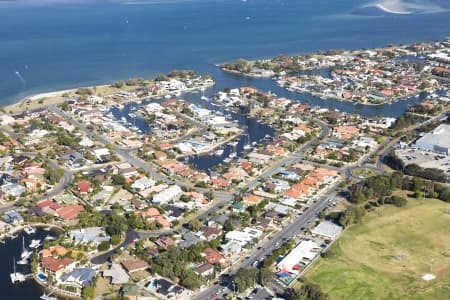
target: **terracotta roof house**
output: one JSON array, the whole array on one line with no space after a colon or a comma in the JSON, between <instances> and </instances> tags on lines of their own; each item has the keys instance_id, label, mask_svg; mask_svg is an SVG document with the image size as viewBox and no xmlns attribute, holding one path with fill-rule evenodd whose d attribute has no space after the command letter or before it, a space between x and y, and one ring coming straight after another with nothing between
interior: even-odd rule
<instances>
[{"instance_id":1,"label":"terracotta roof house","mask_svg":"<svg viewBox=\"0 0 450 300\"><path fill-rule=\"evenodd\" d=\"M167 250L169 247L175 245L175 241L171 238L166 236L160 236L155 242L158 246L162 247Z\"/></svg>"},{"instance_id":2,"label":"terracotta roof house","mask_svg":"<svg viewBox=\"0 0 450 300\"><path fill-rule=\"evenodd\" d=\"M58 277L64 272L70 272L75 266L76 260L66 257L60 258L46 257L44 258L43 258L41 263L43 268L46 273L51 273Z\"/></svg>"},{"instance_id":3,"label":"terracotta roof house","mask_svg":"<svg viewBox=\"0 0 450 300\"><path fill-rule=\"evenodd\" d=\"M84 207L81 205L70 205L66 206L56 210L57 215L61 218L63 219L70 220L75 220L80 212L84 211Z\"/></svg>"},{"instance_id":4,"label":"terracotta roof house","mask_svg":"<svg viewBox=\"0 0 450 300\"><path fill-rule=\"evenodd\" d=\"M262 197L252 194L246 196L244 196L243 199L244 204L249 205L256 205L260 203L263 199Z\"/></svg>"},{"instance_id":5,"label":"terracotta roof house","mask_svg":"<svg viewBox=\"0 0 450 300\"><path fill-rule=\"evenodd\" d=\"M213 265L224 261L224 257L216 250L212 248L205 248L202 252L202 256L204 256L204 258L208 263Z\"/></svg>"},{"instance_id":6,"label":"terracotta roof house","mask_svg":"<svg viewBox=\"0 0 450 300\"><path fill-rule=\"evenodd\" d=\"M56 211L57 210L61 208L61 206L57 203L48 199L41 201L37 203L37 207L42 208L40 209L48 208Z\"/></svg>"},{"instance_id":7,"label":"terracotta roof house","mask_svg":"<svg viewBox=\"0 0 450 300\"><path fill-rule=\"evenodd\" d=\"M44 258L54 256L63 256L68 253L68 250L64 247L58 245L56 246L52 246L47 249L43 249L41 252L41 256Z\"/></svg>"},{"instance_id":8,"label":"terracotta roof house","mask_svg":"<svg viewBox=\"0 0 450 300\"><path fill-rule=\"evenodd\" d=\"M90 193L91 185L91 183L87 181L82 181L77 184L78 190L81 194L86 194Z\"/></svg>"}]
</instances>

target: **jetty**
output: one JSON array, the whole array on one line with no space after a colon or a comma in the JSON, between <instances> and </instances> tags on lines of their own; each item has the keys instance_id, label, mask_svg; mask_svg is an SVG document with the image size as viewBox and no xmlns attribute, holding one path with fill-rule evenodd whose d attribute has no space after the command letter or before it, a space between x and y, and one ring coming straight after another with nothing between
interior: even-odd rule
<instances>
[{"instance_id":1,"label":"jetty","mask_svg":"<svg viewBox=\"0 0 450 300\"><path fill-rule=\"evenodd\" d=\"M50 295L54 294L53 293L53 291L51 292L48 294L47 295L44 291L44 294L40 296L40 299L45 300L58 300L58 298Z\"/></svg>"}]
</instances>

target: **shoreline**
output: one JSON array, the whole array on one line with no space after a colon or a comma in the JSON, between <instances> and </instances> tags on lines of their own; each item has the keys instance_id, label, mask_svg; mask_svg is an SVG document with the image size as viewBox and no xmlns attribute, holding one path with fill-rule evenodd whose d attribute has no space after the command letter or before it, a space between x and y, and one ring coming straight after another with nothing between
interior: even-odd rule
<instances>
[{"instance_id":1,"label":"shoreline","mask_svg":"<svg viewBox=\"0 0 450 300\"><path fill-rule=\"evenodd\" d=\"M52 224L40 223L32 224L34 223L28 223L13 228L9 231L1 234L0 236L0 240L5 241L9 238L9 239L13 239L10 237L14 235L17 233L24 231L25 227L29 227L27 226L38 228L42 228L43 231L47 226L50 230L55 229L59 231L64 232L63 228L57 225Z\"/></svg>"},{"instance_id":2,"label":"shoreline","mask_svg":"<svg viewBox=\"0 0 450 300\"><path fill-rule=\"evenodd\" d=\"M67 93L75 95L76 91L81 88L87 88L92 89L97 88L109 88L117 90L117 92L136 89L139 86L129 86L125 85L121 88L116 88L112 86L113 82L105 84L88 86L82 86L66 89L33 94L26 96L14 103L0 106L0 109L5 113L19 113L22 111L27 111L47 107L50 105L59 104L65 100L62 95ZM208 84L203 87L188 88L179 92L183 93L199 92L203 89L208 89L217 84L215 78L212 84ZM160 95L150 95L136 98L132 101L141 101L147 99L153 99L170 95L170 91ZM107 93L103 94L98 94L97 96L103 97L109 94ZM150 81L154 81L154 79L145 79ZM40 100L44 100L45 102L39 103Z\"/></svg>"}]
</instances>

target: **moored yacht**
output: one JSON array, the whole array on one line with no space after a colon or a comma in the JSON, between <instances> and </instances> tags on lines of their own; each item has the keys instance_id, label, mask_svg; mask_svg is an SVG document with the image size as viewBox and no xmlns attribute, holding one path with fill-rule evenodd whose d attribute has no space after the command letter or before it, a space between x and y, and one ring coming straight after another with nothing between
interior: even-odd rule
<instances>
[{"instance_id":1,"label":"moored yacht","mask_svg":"<svg viewBox=\"0 0 450 300\"><path fill-rule=\"evenodd\" d=\"M35 249L37 248L41 245L41 241L39 240L37 240L33 239L30 244L29 246L31 249Z\"/></svg>"}]
</instances>

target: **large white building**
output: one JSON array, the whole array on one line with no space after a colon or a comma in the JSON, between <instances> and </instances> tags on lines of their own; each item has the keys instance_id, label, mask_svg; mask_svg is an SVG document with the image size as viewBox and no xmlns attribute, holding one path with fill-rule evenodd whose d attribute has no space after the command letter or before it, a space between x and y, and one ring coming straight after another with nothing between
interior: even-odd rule
<instances>
[{"instance_id":1,"label":"large white building","mask_svg":"<svg viewBox=\"0 0 450 300\"><path fill-rule=\"evenodd\" d=\"M342 227L333 223L329 221L323 221L315 227L312 231L312 234L332 239L336 239L336 238L342 231Z\"/></svg>"},{"instance_id":2,"label":"large white building","mask_svg":"<svg viewBox=\"0 0 450 300\"><path fill-rule=\"evenodd\" d=\"M314 242L309 240L307 241L303 241L299 244L286 256L278 263L277 267L280 271L284 269L289 272L293 272L295 270L292 268L304 258L311 260L318 255L318 252L311 251L314 249L320 247Z\"/></svg>"},{"instance_id":3,"label":"large white building","mask_svg":"<svg viewBox=\"0 0 450 300\"><path fill-rule=\"evenodd\" d=\"M155 204L161 205L162 204L166 204L172 201L175 201L179 199L183 193L183 192L179 186L175 185L173 185L165 190L153 196L152 202Z\"/></svg>"},{"instance_id":4,"label":"large white building","mask_svg":"<svg viewBox=\"0 0 450 300\"><path fill-rule=\"evenodd\" d=\"M231 242L234 242L240 245L240 246L244 246L249 243L258 238L262 235L262 231L261 231L257 229L247 227L242 230L243 231L238 231L236 230L230 231L226 234L225 239Z\"/></svg>"},{"instance_id":5,"label":"large white building","mask_svg":"<svg viewBox=\"0 0 450 300\"><path fill-rule=\"evenodd\" d=\"M414 146L419 149L427 150L449 154L450 154L450 125L442 124L436 128L432 131L424 135L424 136L417 140Z\"/></svg>"}]
</instances>

